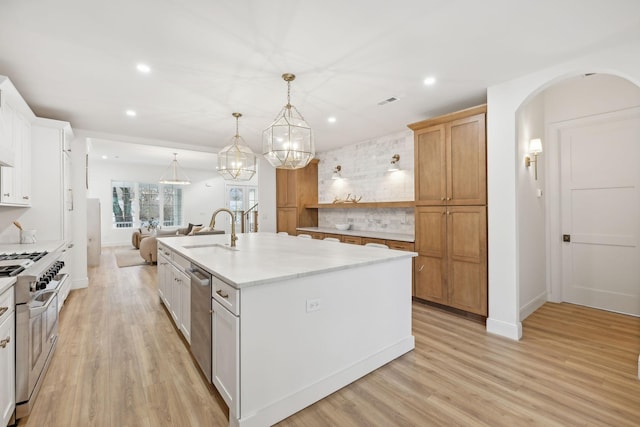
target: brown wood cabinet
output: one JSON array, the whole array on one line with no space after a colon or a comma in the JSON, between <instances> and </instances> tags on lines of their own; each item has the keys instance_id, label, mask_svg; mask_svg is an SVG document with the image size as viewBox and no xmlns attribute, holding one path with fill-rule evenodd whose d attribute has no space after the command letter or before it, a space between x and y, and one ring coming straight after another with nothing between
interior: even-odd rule
<instances>
[{"instance_id":1,"label":"brown wood cabinet","mask_svg":"<svg viewBox=\"0 0 640 427\"><path fill-rule=\"evenodd\" d=\"M318 203L318 175L317 170L318 160L313 159L305 168L293 170L280 169L276 169L276 188L277 232L284 231L292 235L297 235L296 227L315 227L318 223L318 213L317 209L304 207L307 205L313 205Z\"/></svg>"},{"instance_id":2,"label":"brown wood cabinet","mask_svg":"<svg viewBox=\"0 0 640 427\"><path fill-rule=\"evenodd\" d=\"M414 130L415 150L415 202L417 206L424 205L486 205L486 127L485 120L486 106L481 106L450 115L409 125Z\"/></svg>"},{"instance_id":3,"label":"brown wood cabinet","mask_svg":"<svg viewBox=\"0 0 640 427\"><path fill-rule=\"evenodd\" d=\"M362 237L356 236L350 236L344 235L341 242L351 244L362 245Z\"/></svg>"},{"instance_id":4,"label":"brown wood cabinet","mask_svg":"<svg viewBox=\"0 0 640 427\"><path fill-rule=\"evenodd\" d=\"M409 125L414 132L415 150L415 208L416 232L415 248L419 254L414 263L415 297L487 317L487 243L486 192L486 105L469 109Z\"/></svg>"},{"instance_id":5,"label":"brown wood cabinet","mask_svg":"<svg viewBox=\"0 0 640 427\"><path fill-rule=\"evenodd\" d=\"M485 316L487 315L487 249L486 206L451 206L449 207L421 207L416 209L416 249L419 254L415 262L415 296L427 300Z\"/></svg>"}]
</instances>

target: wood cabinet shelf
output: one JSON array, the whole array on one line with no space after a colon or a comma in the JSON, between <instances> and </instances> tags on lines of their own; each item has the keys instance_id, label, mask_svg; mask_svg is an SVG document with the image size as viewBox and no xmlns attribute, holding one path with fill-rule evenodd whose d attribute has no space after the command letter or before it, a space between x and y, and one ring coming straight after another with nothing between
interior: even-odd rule
<instances>
[{"instance_id":1,"label":"wood cabinet shelf","mask_svg":"<svg viewBox=\"0 0 640 427\"><path fill-rule=\"evenodd\" d=\"M415 207L415 201L397 201L395 202L370 202L348 203L329 203L315 204L305 205L304 207L308 209L342 209L365 208L411 208Z\"/></svg>"}]
</instances>

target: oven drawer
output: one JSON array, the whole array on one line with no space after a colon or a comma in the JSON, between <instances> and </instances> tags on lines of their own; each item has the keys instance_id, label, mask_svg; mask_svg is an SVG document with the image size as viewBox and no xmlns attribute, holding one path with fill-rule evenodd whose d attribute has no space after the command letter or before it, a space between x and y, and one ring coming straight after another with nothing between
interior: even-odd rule
<instances>
[{"instance_id":1,"label":"oven drawer","mask_svg":"<svg viewBox=\"0 0 640 427\"><path fill-rule=\"evenodd\" d=\"M13 286L8 288L5 292L0 295L0 324L7 318L9 317L14 310L14 290Z\"/></svg>"},{"instance_id":2,"label":"oven drawer","mask_svg":"<svg viewBox=\"0 0 640 427\"><path fill-rule=\"evenodd\" d=\"M212 277L212 297L228 310L237 316L239 315L239 291L228 284L215 277Z\"/></svg>"}]
</instances>

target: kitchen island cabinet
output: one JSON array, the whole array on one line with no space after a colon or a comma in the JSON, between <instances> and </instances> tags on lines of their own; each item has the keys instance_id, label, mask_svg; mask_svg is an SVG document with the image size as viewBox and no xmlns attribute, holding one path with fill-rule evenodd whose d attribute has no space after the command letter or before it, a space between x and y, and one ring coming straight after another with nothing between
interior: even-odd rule
<instances>
[{"instance_id":1,"label":"kitchen island cabinet","mask_svg":"<svg viewBox=\"0 0 640 427\"><path fill-rule=\"evenodd\" d=\"M358 246L266 233L238 234L237 248L229 248L229 236L168 237L159 239L163 245L210 273L212 278L213 346L213 382L229 406L229 425L234 426L257 426L272 425L415 348L411 331L411 281L413 252Z\"/></svg>"}]
</instances>

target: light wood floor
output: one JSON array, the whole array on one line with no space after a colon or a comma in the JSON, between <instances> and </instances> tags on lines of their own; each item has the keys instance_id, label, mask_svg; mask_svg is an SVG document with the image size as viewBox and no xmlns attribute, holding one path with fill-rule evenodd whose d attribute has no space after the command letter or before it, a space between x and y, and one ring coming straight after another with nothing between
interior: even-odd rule
<instances>
[{"instance_id":1,"label":"light wood floor","mask_svg":"<svg viewBox=\"0 0 640 427\"><path fill-rule=\"evenodd\" d=\"M640 426L640 382L637 378L637 362L640 351L640 319L566 304L546 304L524 322L524 340L517 342L486 334L484 326L420 304L413 304L413 321L416 349L282 422L280 426L580 426ZM43 387L30 417L20 421L19 426L47 427L64 426L227 426L226 408L215 391L205 385L186 348L156 296L156 266L117 268L112 248L103 250L100 267L89 270L89 289L73 291L61 313L60 340Z\"/></svg>"}]
</instances>

